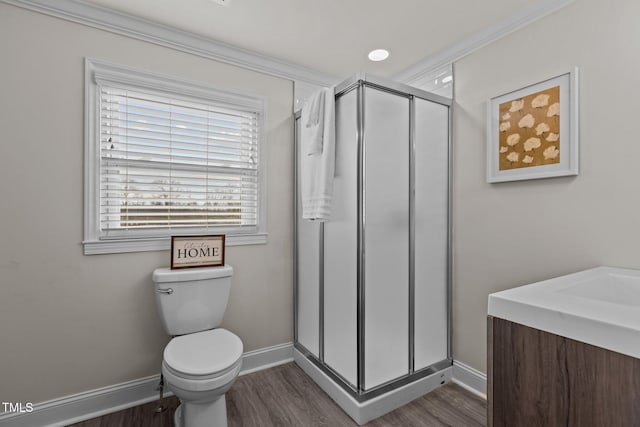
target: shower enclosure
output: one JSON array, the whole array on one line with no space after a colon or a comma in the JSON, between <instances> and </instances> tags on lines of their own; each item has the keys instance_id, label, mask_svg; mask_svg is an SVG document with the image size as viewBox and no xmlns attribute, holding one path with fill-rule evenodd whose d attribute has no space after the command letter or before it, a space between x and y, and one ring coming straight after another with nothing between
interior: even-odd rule
<instances>
[{"instance_id":1,"label":"shower enclosure","mask_svg":"<svg viewBox=\"0 0 640 427\"><path fill-rule=\"evenodd\" d=\"M438 385L447 381L451 376L437 373L450 372L450 199L449 195L450 153L450 99L362 74L355 76L336 87L336 161L332 220L325 223L312 222L302 219L298 184L296 188L295 237L295 358L329 394L336 399L335 387L357 405L428 377L435 377ZM300 180L299 115L296 121L296 185ZM369 416L355 420L364 423Z\"/></svg>"}]
</instances>

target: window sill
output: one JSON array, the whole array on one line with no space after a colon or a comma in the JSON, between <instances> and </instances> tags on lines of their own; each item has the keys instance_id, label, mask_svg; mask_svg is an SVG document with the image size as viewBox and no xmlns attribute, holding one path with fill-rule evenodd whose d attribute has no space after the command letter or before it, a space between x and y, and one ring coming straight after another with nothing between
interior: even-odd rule
<instances>
[{"instance_id":1,"label":"window sill","mask_svg":"<svg viewBox=\"0 0 640 427\"><path fill-rule=\"evenodd\" d=\"M116 239L83 241L85 255L106 254L121 253L170 250L171 246L171 241L170 237L157 238ZM267 244L267 233L259 233L247 235L235 235L227 234L225 240L226 246L237 246L244 245Z\"/></svg>"}]
</instances>

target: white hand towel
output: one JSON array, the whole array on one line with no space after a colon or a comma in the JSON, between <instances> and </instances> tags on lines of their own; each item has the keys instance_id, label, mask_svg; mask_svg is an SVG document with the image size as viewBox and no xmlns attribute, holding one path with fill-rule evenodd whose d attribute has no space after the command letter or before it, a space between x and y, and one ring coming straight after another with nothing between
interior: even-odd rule
<instances>
[{"instance_id":1,"label":"white hand towel","mask_svg":"<svg viewBox=\"0 0 640 427\"><path fill-rule=\"evenodd\" d=\"M325 94L323 89L313 94L307 101L303 107L301 119L309 142L304 153L307 155L314 155L322 153L324 125L324 116L325 112L324 108L325 104Z\"/></svg>"},{"instance_id":2,"label":"white hand towel","mask_svg":"<svg viewBox=\"0 0 640 427\"><path fill-rule=\"evenodd\" d=\"M335 167L335 113L334 88L326 88L317 93L304 105L302 110L300 132L301 136L300 141L301 192L302 210L302 218L319 221L328 221L331 214L331 206L333 194L333 183ZM313 119L309 121L310 116L317 117L319 121L317 125L313 125ZM312 125L307 127L306 123L312 123ZM316 140L320 133L320 141ZM316 114L317 107L321 110Z\"/></svg>"}]
</instances>

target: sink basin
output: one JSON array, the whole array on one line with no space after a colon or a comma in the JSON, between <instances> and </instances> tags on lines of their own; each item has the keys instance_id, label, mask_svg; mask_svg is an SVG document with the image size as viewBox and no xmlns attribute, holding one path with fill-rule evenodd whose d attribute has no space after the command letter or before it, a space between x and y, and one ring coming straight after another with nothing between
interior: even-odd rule
<instances>
[{"instance_id":1,"label":"sink basin","mask_svg":"<svg viewBox=\"0 0 640 427\"><path fill-rule=\"evenodd\" d=\"M570 285L556 291L559 293L598 301L631 306L640 307L640 277L631 276L621 274L612 273L590 278Z\"/></svg>"},{"instance_id":2,"label":"sink basin","mask_svg":"<svg viewBox=\"0 0 640 427\"><path fill-rule=\"evenodd\" d=\"M598 267L587 270L499 292L489 295L488 308L489 315L635 357L640 359L640 271L611 267Z\"/></svg>"}]
</instances>

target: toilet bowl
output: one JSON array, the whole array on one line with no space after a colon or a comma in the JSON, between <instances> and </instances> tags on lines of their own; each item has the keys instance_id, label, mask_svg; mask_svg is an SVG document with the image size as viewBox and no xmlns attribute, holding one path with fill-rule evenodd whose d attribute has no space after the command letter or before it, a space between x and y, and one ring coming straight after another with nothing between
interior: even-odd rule
<instances>
[{"instance_id":1,"label":"toilet bowl","mask_svg":"<svg viewBox=\"0 0 640 427\"><path fill-rule=\"evenodd\" d=\"M167 387L180 399L181 404L177 410L174 419L176 426L199 427L227 427L225 394L234 382L240 371L242 363L242 342L236 335L224 329L220 328L176 337L165 348L162 369Z\"/></svg>"},{"instance_id":2,"label":"toilet bowl","mask_svg":"<svg viewBox=\"0 0 640 427\"><path fill-rule=\"evenodd\" d=\"M243 345L239 337L220 327L228 300L233 269L230 265L218 267L175 270L160 268L154 271L152 277L160 319L167 333L174 337L164 349L162 371L167 388L175 394L181 402L174 417L175 425L179 427L227 427L225 394L234 382L241 369Z\"/></svg>"}]
</instances>

